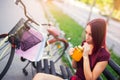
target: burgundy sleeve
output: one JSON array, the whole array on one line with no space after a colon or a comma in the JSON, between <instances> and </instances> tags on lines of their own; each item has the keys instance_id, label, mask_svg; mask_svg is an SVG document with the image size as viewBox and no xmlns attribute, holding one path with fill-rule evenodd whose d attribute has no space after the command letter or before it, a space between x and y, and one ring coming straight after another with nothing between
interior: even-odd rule
<instances>
[{"instance_id":1,"label":"burgundy sleeve","mask_svg":"<svg viewBox=\"0 0 120 80\"><path fill-rule=\"evenodd\" d=\"M101 50L99 54L97 59L98 61L99 62L104 61L108 61L110 58L110 53L104 49L102 50Z\"/></svg>"}]
</instances>

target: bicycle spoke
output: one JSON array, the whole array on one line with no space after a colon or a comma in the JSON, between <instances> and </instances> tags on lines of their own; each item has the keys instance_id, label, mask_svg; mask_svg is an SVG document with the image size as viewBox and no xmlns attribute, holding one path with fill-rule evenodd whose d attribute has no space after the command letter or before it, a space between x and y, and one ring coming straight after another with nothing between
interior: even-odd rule
<instances>
[{"instance_id":1,"label":"bicycle spoke","mask_svg":"<svg viewBox=\"0 0 120 80\"><path fill-rule=\"evenodd\" d=\"M5 45L0 48L0 50L1 50L6 47L9 43L7 42Z\"/></svg>"},{"instance_id":2,"label":"bicycle spoke","mask_svg":"<svg viewBox=\"0 0 120 80\"><path fill-rule=\"evenodd\" d=\"M9 55L10 53L9 52L6 54L1 58L0 57L0 61L1 61Z\"/></svg>"}]
</instances>

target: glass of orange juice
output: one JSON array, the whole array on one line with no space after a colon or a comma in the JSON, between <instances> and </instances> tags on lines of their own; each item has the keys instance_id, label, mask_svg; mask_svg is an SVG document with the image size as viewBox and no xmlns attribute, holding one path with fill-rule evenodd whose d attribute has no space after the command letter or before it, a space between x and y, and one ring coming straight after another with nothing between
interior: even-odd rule
<instances>
[{"instance_id":1,"label":"glass of orange juice","mask_svg":"<svg viewBox=\"0 0 120 80\"><path fill-rule=\"evenodd\" d=\"M71 54L72 59L76 61L80 61L83 55L83 47L79 46L77 47L75 47L73 53L74 54Z\"/></svg>"}]
</instances>

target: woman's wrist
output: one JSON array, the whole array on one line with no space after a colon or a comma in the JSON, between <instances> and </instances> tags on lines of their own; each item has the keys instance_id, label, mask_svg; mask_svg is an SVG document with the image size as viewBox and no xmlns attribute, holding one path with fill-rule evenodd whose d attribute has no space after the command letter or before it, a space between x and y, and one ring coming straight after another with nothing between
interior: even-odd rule
<instances>
[{"instance_id":1,"label":"woman's wrist","mask_svg":"<svg viewBox=\"0 0 120 80\"><path fill-rule=\"evenodd\" d=\"M83 55L83 59L88 59L88 55Z\"/></svg>"}]
</instances>

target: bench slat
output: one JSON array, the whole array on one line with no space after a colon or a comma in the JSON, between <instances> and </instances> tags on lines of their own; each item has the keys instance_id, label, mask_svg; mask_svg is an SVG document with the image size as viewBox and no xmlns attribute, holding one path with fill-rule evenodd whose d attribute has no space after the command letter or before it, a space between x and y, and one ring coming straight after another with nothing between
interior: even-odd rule
<instances>
[{"instance_id":1,"label":"bench slat","mask_svg":"<svg viewBox=\"0 0 120 80\"><path fill-rule=\"evenodd\" d=\"M111 59L110 59L108 63L113 70L119 75L120 75L120 66L117 64Z\"/></svg>"},{"instance_id":2,"label":"bench slat","mask_svg":"<svg viewBox=\"0 0 120 80\"><path fill-rule=\"evenodd\" d=\"M42 64L41 59L38 63L37 61L37 73L40 72L42 72Z\"/></svg>"},{"instance_id":3,"label":"bench slat","mask_svg":"<svg viewBox=\"0 0 120 80\"><path fill-rule=\"evenodd\" d=\"M48 62L48 60L46 59L43 60L44 64L44 72L50 74Z\"/></svg>"},{"instance_id":4,"label":"bench slat","mask_svg":"<svg viewBox=\"0 0 120 80\"><path fill-rule=\"evenodd\" d=\"M61 65L60 66L61 72L63 79L67 79L68 78L64 67Z\"/></svg>"},{"instance_id":5,"label":"bench slat","mask_svg":"<svg viewBox=\"0 0 120 80\"><path fill-rule=\"evenodd\" d=\"M68 77L69 79L72 75L72 71L71 73L70 68L66 67L67 75L68 73Z\"/></svg>"},{"instance_id":6,"label":"bench slat","mask_svg":"<svg viewBox=\"0 0 120 80\"><path fill-rule=\"evenodd\" d=\"M98 78L97 80L103 80L101 76L99 77Z\"/></svg>"},{"instance_id":7,"label":"bench slat","mask_svg":"<svg viewBox=\"0 0 120 80\"><path fill-rule=\"evenodd\" d=\"M50 71L52 75L56 75L56 73L54 63L53 61L50 61Z\"/></svg>"},{"instance_id":8,"label":"bench slat","mask_svg":"<svg viewBox=\"0 0 120 80\"><path fill-rule=\"evenodd\" d=\"M107 68L103 71L103 73L108 80L117 80L110 72Z\"/></svg>"}]
</instances>

